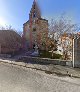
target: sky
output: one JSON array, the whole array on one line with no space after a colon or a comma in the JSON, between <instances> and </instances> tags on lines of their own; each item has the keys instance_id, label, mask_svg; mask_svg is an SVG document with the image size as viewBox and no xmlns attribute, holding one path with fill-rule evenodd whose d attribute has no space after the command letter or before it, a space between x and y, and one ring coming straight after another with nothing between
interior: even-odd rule
<instances>
[{"instance_id":1,"label":"sky","mask_svg":"<svg viewBox=\"0 0 80 92\"><path fill-rule=\"evenodd\" d=\"M8 26L10 25L17 30L23 31L23 23L25 23L29 18L29 13L32 6L33 0L0 0L0 25L3 26L8 25ZM69 18L74 22L80 24L80 0L35 0L37 1L41 11L42 18L45 18L49 20L50 21L53 17L53 19L57 18L63 14L64 12L68 18Z\"/></svg>"}]
</instances>

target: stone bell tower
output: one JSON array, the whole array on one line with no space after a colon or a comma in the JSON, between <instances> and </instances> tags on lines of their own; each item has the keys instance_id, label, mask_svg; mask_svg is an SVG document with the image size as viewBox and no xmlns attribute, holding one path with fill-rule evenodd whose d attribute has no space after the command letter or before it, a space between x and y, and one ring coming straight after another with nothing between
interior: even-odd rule
<instances>
[{"instance_id":1,"label":"stone bell tower","mask_svg":"<svg viewBox=\"0 0 80 92\"><path fill-rule=\"evenodd\" d=\"M31 17L34 21L35 18L41 18L41 15L40 10L38 6L36 1L34 0L31 10L29 16L29 20Z\"/></svg>"},{"instance_id":2,"label":"stone bell tower","mask_svg":"<svg viewBox=\"0 0 80 92\"><path fill-rule=\"evenodd\" d=\"M34 0L31 10L29 16L30 30L30 36L31 42L31 46L33 49L35 45L38 45L38 32L39 28L38 30L38 24L39 20L41 17L40 11L38 6L35 0Z\"/></svg>"},{"instance_id":3,"label":"stone bell tower","mask_svg":"<svg viewBox=\"0 0 80 92\"><path fill-rule=\"evenodd\" d=\"M40 10L36 1L34 0L33 3L32 7L29 14L29 20L25 23L23 25L23 36L25 40L25 42L24 46L25 44L24 48L29 49L33 49L36 44L40 49L41 49L43 42L44 44L47 40L48 34L48 20L44 19L41 18L41 14Z\"/></svg>"}]
</instances>

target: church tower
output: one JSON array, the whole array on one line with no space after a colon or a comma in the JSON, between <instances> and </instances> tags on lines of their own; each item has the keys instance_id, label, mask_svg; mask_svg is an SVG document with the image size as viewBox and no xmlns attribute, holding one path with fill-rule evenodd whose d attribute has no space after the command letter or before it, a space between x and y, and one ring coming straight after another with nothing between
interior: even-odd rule
<instances>
[{"instance_id":1,"label":"church tower","mask_svg":"<svg viewBox=\"0 0 80 92\"><path fill-rule=\"evenodd\" d=\"M33 18L41 18L40 10L38 6L36 1L34 0L30 13L29 16L29 18L35 19Z\"/></svg>"},{"instance_id":2,"label":"church tower","mask_svg":"<svg viewBox=\"0 0 80 92\"><path fill-rule=\"evenodd\" d=\"M23 32L24 44L24 48L27 50L31 49L29 50L33 49L36 44L40 49L43 47L41 46L45 44L46 46L46 42L48 37L48 20L44 19L41 18L41 14L40 10L36 1L34 0L33 3L32 7L29 14L29 20L25 23L23 25Z\"/></svg>"}]
</instances>

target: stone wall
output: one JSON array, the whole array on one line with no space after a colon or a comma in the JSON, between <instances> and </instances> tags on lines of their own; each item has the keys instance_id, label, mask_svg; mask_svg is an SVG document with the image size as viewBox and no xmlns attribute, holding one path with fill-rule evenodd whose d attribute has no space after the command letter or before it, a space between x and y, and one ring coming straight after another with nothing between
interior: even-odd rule
<instances>
[{"instance_id":1,"label":"stone wall","mask_svg":"<svg viewBox=\"0 0 80 92\"><path fill-rule=\"evenodd\" d=\"M43 58L35 57L30 57L27 56L23 57L20 59L27 63L29 62L38 63L53 64L56 65L61 65L66 66L64 65L72 66L71 61L62 60L56 59Z\"/></svg>"},{"instance_id":2,"label":"stone wall","mask_svg":"<svg viewBox=\"0 0 80 92\"><path fill-rule=\"evenodd\" d=\"M6 54L0 54L0 58L10 58L11 56L12 55Z\"/></svg>"}]
</instances>

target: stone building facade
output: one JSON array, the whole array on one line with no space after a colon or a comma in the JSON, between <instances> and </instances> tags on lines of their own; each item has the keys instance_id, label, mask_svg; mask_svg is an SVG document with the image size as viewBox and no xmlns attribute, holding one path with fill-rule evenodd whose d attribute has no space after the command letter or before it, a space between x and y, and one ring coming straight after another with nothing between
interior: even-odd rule
<instances>
[{"instance_id":1,"label":"stone building facade","mask_svg":"<svg viewBox=\"0 0 80 92\"><path fill-rule=\"evenodd\" d=\"M21 44L22 40L21 36L14 31L12 30L0 30L0 54L12 54L10 53L18 52L21 47Z\"/></svg>"},{"instance_id":2,"label":"stone building facade","mask_svg":"<svg viewBox=\"0 0 80 92\"><path fill-rule=\"evenodd\" d=\"M34 48L36 44L38 47L38 48L43 49L44 49L48 48L46 47L47 45L46 45L48 37L48 20L41 18L41 15L40 10L38 6L36 1L34 0L33 3L31 10L29 14L29 20L25 23L23 25L23 48L26 50L30 50ZM45 46L45 48L43 48L44 46Z\"/></svg>"}]
</instances>

